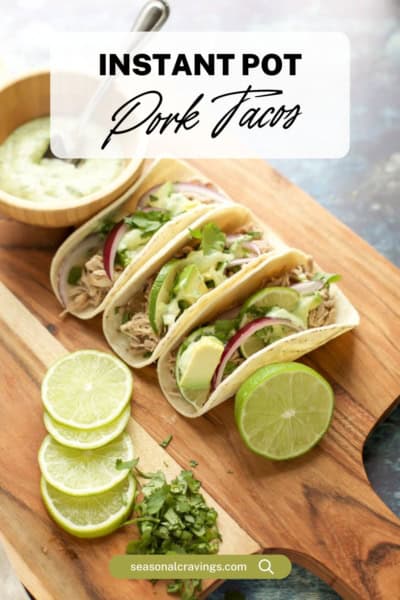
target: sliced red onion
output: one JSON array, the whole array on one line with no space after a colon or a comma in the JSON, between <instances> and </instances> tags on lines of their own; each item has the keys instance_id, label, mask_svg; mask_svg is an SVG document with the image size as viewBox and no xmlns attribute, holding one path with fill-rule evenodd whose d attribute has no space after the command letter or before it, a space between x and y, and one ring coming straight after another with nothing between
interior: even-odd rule
<instances>
[{"instance_id":1,"label":"sliced red onion","mask_svg":"<svg viewBox=\"0 0 400 600\"><path fill-rule=\"evenodd\" d=\"M250 257L247 257L234 259L228 263L226 264L225 269L226 270L232 267L247 264L254 260L254 256Z\"/></svg>"},{"instance_id":2,"label":"sliced red onion","mask_svg":"<svg viewBox=\"0 0 400 600\"><path fill-rule=\"evenodd\" d=\"M150 198L150 196L155 195L157 191L161 188L163 184L155 186L154 186L149 190L142 195L139 200L137 204L137 209L143 210L144 207Z\"/></svg>"},{"instance_id":3,"label":"sliced red onion","mask_svg":"<svg viewBox=\"0 0 400 600\"><path fill-rule=\"evenodd\" d=\"M90 234L76 246L77 247L67 254L60 267L58 282L58 287L61 301L65 308L67 307L68 301L68 276L70 271L73 266L82 264L83 258L86 263L86 254L92 249L100 249L104 240L100 234Z\"/></svg>"},{"instance_id":4,"label":"sliced red onion","mask_svg":"<svg viewBox=\"0 0 400 600\"><path fill-rule=\"evenodd\" d=\"M307 294L312 293L319 290L323 287L323 283L322 281L312 280L313 281L308 281L300 282L291 286L290 287L295 290L301 294Z\"/></svg>"},{"instance_id":5,"label":"sliced red onion","mask_svg":"<svg viewBox=\"0 0 400 600\"><path fill-rule=\"evenodd\" d=\"M178 182L173 184L174 190L175 191L186 193L193 193L197 195L206 197L211 199L217 202L232 202L229 198L222 193L215 189L210 187L206 184L185 182Z\"/></svg>"},{"instance_id":6,"label":"sliced red onion","mask_svg":"<svg viewBox=\"0 0 400 600\"><path fill-rule=\"evenodd\" d=\"M260 249L256 243L252 241L243 241L241 245L246 249L248 250L257 256L261 254L261 250ZM245 236L247 234L230 234L226 235L226 241L227 241L229 246Z\"/></svg>"},{"instance_id":7,"label":"sliced red onion","mask_svg":"<svg viewBox=\"0 0 400 600\"><path fill-rule=\"evenodd\" d=\"M261 255L261 251L259 247L255 242L249 241L247 242L243 242L242 246L246 249L252 252L257 256Z\"/></svg>"},{"instance_id":8,"label":"sliced red onion","mask_svg":"<svg viewBox=\"0 0 400 600\"><path fill-rule=\"evenodd\" d=\"M230 199L216 190L209 187L205 184L185 182L177 182L173 184L173 191L176 192L191 193L205 198L206 197L215 201L216 202L230 202ZM153 187L143 195L142 195L137 204L137 208L142 210L150 198L150 196L156 195L157 191L165 184L161 184Z\"/></svg>"},{"instance_id":9,"label":"sliced red onion","mask_svg":"<svg viewBox=\"0 0 400 600\"><path fill-rule=\"evenodd\" d=\"M118 222L109 233L105 241L103 249L103 256L104 268L110 280L113 281L114 271L114 266L117 250L120 242L123 237L129 229L129 225L123 221Z\"/></svg>"},{"instance_id":10,"label":"sliced red onion","mask_svg":"<svg viewBox=\"0 0 400 600\"><path fill-rule=\"evenodd\" d=\"M212 392L221 383L226 366L228 362L233 355L246 340L260 330L266 327L276 325L282 325L290 327L299 332L300 328L288 319L268 317L260 317L243 326L227 343L223 352L219 363L213 375L211 386Z\"/></svg>"}]
</instances>

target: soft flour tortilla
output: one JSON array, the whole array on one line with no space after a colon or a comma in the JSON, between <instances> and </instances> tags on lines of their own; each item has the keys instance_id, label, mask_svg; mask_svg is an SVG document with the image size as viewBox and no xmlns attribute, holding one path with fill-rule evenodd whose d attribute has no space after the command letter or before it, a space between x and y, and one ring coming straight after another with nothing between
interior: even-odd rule
<instances>
[{"instance_id":1,"label":"soft flour tortilla","mask_svg":"<svg viewBox=\"0 0 400 600\"><path fill-rule=\"evenodd\" d=\"M200 175L184 162L170 159L161 159L153 164L151 168L120 198L100 212L70 235L59 248L51 263L50 277L53 291L62 305L59 288L59 279L65 257L74 252L78 262L85 250L79 256L79 245L90 235L96 232L100 224L109 219L115 217L119 220L135 211L137 203L141 196L155 186L170 181L182 181L195 180L202 183L211 185L209 181ZM192 210L177 216L160 228L119 276L101 303L96 307L89 307L81 311L68 310L71 314L82 319L88 319L103 311L105 307L130 278L171 240L175 239L179 233L186 229L201 216L222 205L233 206L232 202L226 195L226 202L205 203ZM213 189L225 195L221 189L212 184Z\"/></svg>"},{"instance_id":2,"label":"soft flour tortilla","mask_svg":"<svg viewBox=\"0 0 400 600\"><path fill-rule=\"evenodd\" d=\"M220 285L203 296L194 304L183 312L176 322L161 339L154 352L147 358L143 358L143 351L136 353L131 349L129 337L120 331L121 317L118 308L125 305L131 300L142 297L145 284L148 280L159 272L160 268L182 248L192 240L190 231L186 230L168 244L139 272L118 292L108 304L103 315L103 328L104 334L111 348L128 364L139 369L156 361L163 351L171 346L178 337L200 322L204 314L220 299L221 303L228 303L231 293L237 284L247 280L249 272L255 269L256 265L265 262L267 256L273 256L278 250L273 250L256 258ZM213 209L192 224L193 229L201 228L208 223L213 222L226 232L233 232L243 226L252 223L250 211L243 206L236 204Z\"/></svg>"},{"instance_id":3,"label":"soft flour tortilla","mask_svg":"<svg viewBox=\"0 0 400 600\"><path fill-rule=\"evenodd\" d=\"M292 361L324 344L334 338L357 326L359 322L359 315L353 306L334 283L331 287L331 293L335 299L336 315L336 323L295 333L275 342L256 353L246 360L230 375L225 378L202 406L197 407L185 400L180 393L175 379L175 353L189 333L199 327L218 318L220 314L226 310L227 306L222 297L215 297L214 305L201 315L197 314L196 322L190 328L180 332L171 343L165 344L158 362L158 377L161 388L169 403L180 413L188 417L198 417L235 395L241 384L260 367L274 363ZM231 306L239 305L256 291L263 288L269 280L285 271L290 270L299 265L306 265L310 257L297 250L291 249L285 252L277 253L257 266L230 291L235 298Z\"/></svg>"}]
</instances>

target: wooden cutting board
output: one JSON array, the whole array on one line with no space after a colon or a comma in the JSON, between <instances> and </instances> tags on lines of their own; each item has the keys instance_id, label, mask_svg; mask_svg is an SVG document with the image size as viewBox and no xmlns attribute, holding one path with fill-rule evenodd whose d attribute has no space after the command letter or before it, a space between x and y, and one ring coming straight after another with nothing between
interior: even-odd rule
<instances>
[{"instance_id":1,"label":"wooden cutting board","mask_svg":"<svg viewBox=\"0 0 400 600\"><path fill-rule=\"evenodd\" d=\"M195 459L200 463L195 472L220 512L224 536L223 553L249 553L261 550L283 552L327 581L343 598L389 600L400 596L400 522L373 492L363 468L362 451L368 434L393 406L400 392L400 293L400 271L306 195L261 161L222 161L191 161L237 200L247 205L290 244L312 253L325 270L342 273L341 287L361 313L361 326L354 332L348 333L309 355L306 361L330 380L336 393L336 409L332 426L321 444L305 456L283 464L273 463L251 454L242 443L235 428L231 401L197 420L187 420L174 412L160 394L153 368L135 373L132 431L145 466L156 467L165 460L171 473ZM63 352L88 347L106 349L98 318L88 323L69 317L61 321L57 302L50 289L48 274L53 249L27 227L21 235L13 223L14 235L5 235L10 226L0 220L0 326L1 371L0 404L0 527L11 557L22 580L38 600L116 600L153 598L153 587L147 582L124 582L113 580L107 570L111 555L122 552L133 532L121 531L102 541L79 541L60 530L49 518L40 501L36 453L45 434L38 386L47 366ZM165 452L157 444L172 432L173 440ZM156 597L165 598L164 588L159 584L155 590Z\"/></svg>"}]
</instances>

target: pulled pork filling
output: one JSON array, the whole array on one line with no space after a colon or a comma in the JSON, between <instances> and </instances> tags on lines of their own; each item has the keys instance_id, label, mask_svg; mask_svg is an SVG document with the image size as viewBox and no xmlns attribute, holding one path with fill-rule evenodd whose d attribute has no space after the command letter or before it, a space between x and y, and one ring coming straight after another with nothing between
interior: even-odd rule
<instances>
[{"instance_id":1,"label":"pulled pork filling","mask_svg":"<svg viewBox=\"0 0 400 600\"><path fill-rule=\"evenodd\" d=\"M119 327L120 332L129 337L129 346L133 353L145 357L151 356L156 348L160 340L160 336L155 333L150 323L148 312L148 299L155 277L152 277L146 284L141 295L139 293L125 305L118 308L118 312L122 314L122 321ZM182 259L198 248L200 244L197 240L192 240L192 243L187 243L180 251L175 254L175 258ZM272 249L267 241L263 239L255 239L252 243L258 247L258 252L263 253ZM253 227L250 225L239 230L234 235L246 234L253 231ZM232 269L240 271L241 265L233 265L232 268L228 268L227 279L231 274Z\"/></svg>"},{"instance_id":2,"label":"pulled pork filling","mask_svg":"<svg viewBox=\"0 0 400 600\"><path fill-rule=\"evenodd\" d=\"M333 324L336 319L336 314L335 301L331 294L330 287L324 287L320 292L322 299L321 305L310 311L308 318L308 327L313 328ZM311 258L309 262L306 266L299 266L272 279L268 280L265 287L280 286L288 287L302 281L313 279L313 262Z\"/></svg>"},{"instance_id":3,"label":"pulled pork filling","mask_svg":"<svg viewBox=\"0 0 400 600\"><path fill-rule=\"evenodd\" d=\"M153 330L150 323L148 315L148 299L153 282L153 278L146 283L141 296L139 294L126 305L119 308L119 313L122 309L123 321L119 328L121 332L129 337L129 345L132 351L136 354L140 354L145 357L151 355L154 351L160 339Z\"/></svg>"},{"instance_id":4,"label":"pulled pork filling","mask_svg":"<svg viewBox=\"0 0 400 600\"><path fill-rule=\"evenodd\" d=\"M324 326L335 323L336 315L335 298L332 296L330 286L319 289L319 293L322 297L322 303L308 313L308 327L312 328ZM288 287L304 281L309 281L313 280L314 270L313 262L310 258L308 265L296 267L264 282L260 289L264 287ZM225 371L223 379L225 379L238 367L246 360L241 354L239 349L230 358L229 362ZM176 366L178 349L176 349L169 354L167 361L167 368L172 380L176 382ZM221 315L221 318L231 318L239 313L239 307L230 310L231 316ZM173 393L182 397L177 387Z\"/></svg>"},{"instance_id":5,"label":"pulled pork filling","mask_svg":"<svg viewBox=\"0 0 400 600\"><path fill-rule=\"evenodd\" d=\"M104 267L102 254L96 252L85 264L82 270L82 274L77 284L73 286L71 293L70 300L68 308L74 311L81 311L91 307L97 307L103 300L113 284L105 272Z\"/></svg>"}]
</instances>

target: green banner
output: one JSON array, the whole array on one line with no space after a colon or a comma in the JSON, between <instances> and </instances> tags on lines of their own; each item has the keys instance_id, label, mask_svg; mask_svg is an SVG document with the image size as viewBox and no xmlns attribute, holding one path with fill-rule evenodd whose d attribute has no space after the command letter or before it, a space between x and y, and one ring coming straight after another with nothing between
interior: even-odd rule
<instances>
[{"instance_id":1,"label":"green banner","mask_svg":"<svg viewBox=\"0 0 400 600\"><path fill-rule=\"evenodd\" d=\"M209 578L226 579L283 579L289 575L292 567L290 561L286 556L277 554L259 555L175 555L119 555L112 558L109 565L112 576L119 579L205 579Z\"/></svg>"}]
</instances>

